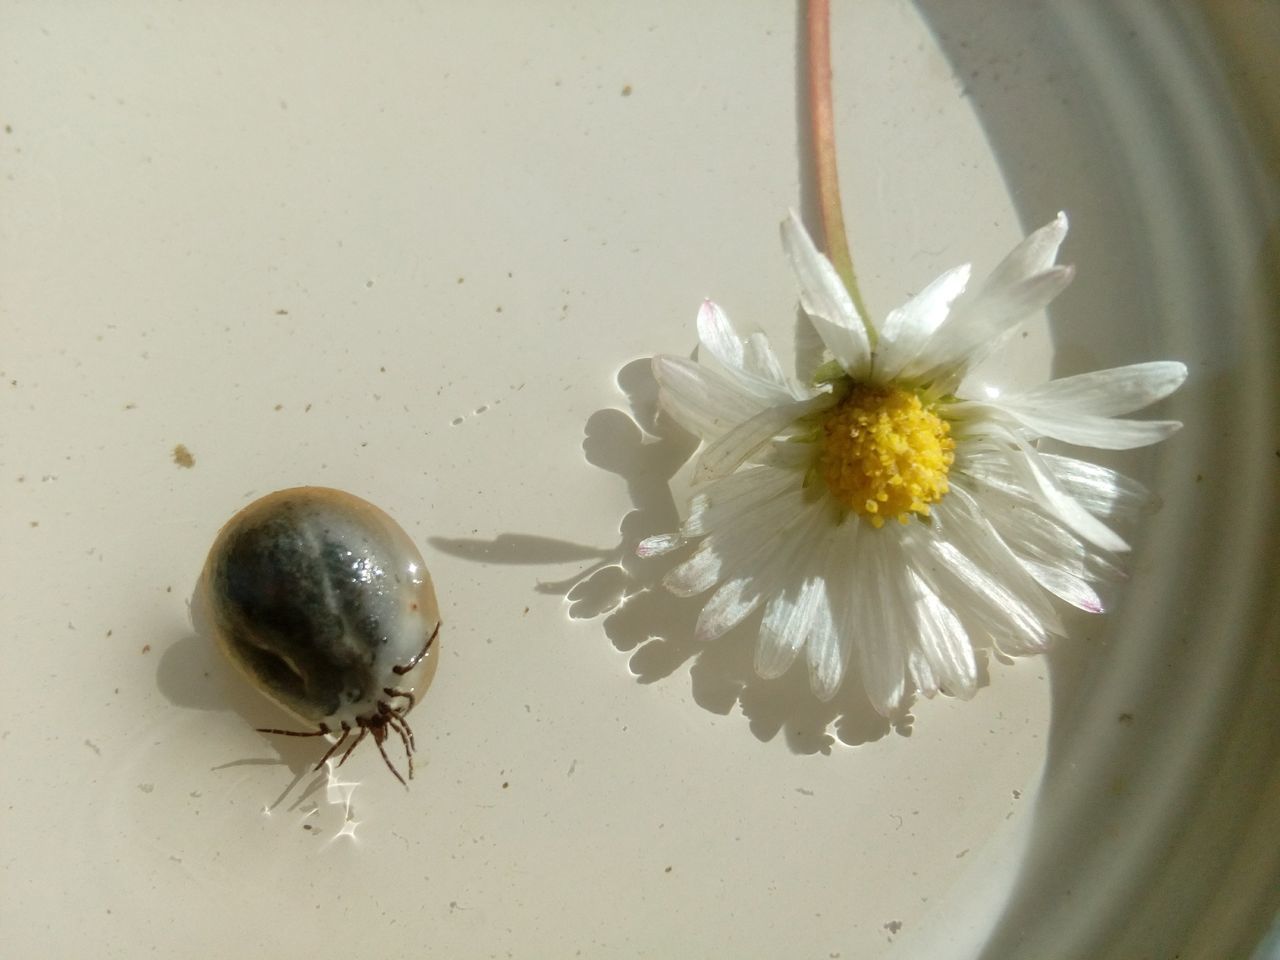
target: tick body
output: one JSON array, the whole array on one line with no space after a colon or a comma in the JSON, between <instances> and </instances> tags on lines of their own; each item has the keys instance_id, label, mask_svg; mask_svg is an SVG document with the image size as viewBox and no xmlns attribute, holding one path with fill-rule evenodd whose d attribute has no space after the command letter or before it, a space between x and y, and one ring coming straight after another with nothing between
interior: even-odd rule
<instances>
[{"instance_id":1,"label":"tick body","mask_svg":"<svg viewBox=\"0 0 1280 960\"><path fill-rule=\"evenodd\" d=\"M196 602L208 629L229 658L260 691L313 728L305 731L267 730L262 732L293 736L337 736L316 768L341 750L341 764L364 738L371 734L390 770L404 783L383 745L393 732L403 744L410 778L413 774L414 737L405 717L428 686L435 669L440 620L433 584L420 554L406 533L381 509L351 494L329 488L301 487L276 492L254 502L233 517L218 534L200 579Z\"/></svg>"}]
</instances>

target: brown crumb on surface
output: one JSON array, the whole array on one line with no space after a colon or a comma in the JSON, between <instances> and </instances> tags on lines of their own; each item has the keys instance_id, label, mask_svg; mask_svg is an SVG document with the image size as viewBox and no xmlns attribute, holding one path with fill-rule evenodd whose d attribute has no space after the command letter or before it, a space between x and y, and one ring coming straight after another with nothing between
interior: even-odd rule
<instances>
[{"instance_id":1,"label":"brown crumb on surface","mask_svg":"<svg viewBox=\"0 0 1280 960\"><path fill-rule=\"evenodd\" d=\"M174 463L180 467L185 468L192 468L195 463L194 457L189 449L183 444L179 444L174 447L172 455Z\"/></svg>"},{"instance_id":2,"label":"brown crumb on surface","mask_svg":"<svg viewBox=\"0 0 1280 960\"><path fill-rule=\"evenodd\" d=\"M290 312L286 309L282 308L275 309L275 315L280 316L287 316Z\"/></svg>"},{"instance_id":3,"label":"brown crumb on surface","mask_svg":"<svg viewBox=\"0 0 1280 960\"><path fill-rule=\"evenodd\" d=\"M673 867L669 865L669 866L665 867L664 872L665 873L671 873L673 869Z\"/></svg>"},{"instance_id":4,"label":"brown crumb on surface","mask_svg":"<svg viewBox=\"0 0 1280 960\"><path fill-rule=\"evenodd\" d=\"M1118 718L1118 722L1127 724L1134 722L1134 714L1127 712L1119 714Z\"/></svg>"},{"instance_id":5,"label":"brown crumb on surface","mask_svg":"<svg viewBox=\"0 0 1280 960\"><path fill-rule=\"evenodd\" d=\"M627 97L631 96L633 88L630 84L625 84L621 90L621 94L623 97Z\"/></svg>"},{"instance_id":6,"label":"brown crumb on surface","mask_svg":"<svg viewBox=\"0 0 1280 960\"><path fill-rule=\"evenodd\" d=\"M151 644L144 644L141 650L141 654L145 655L151 651Z\"/></svg>"},{"instance_id":7,"label":"brown crumb on surface","mask_svg":"<svg viewBox=\"0 0 1280 960\"><path fill-rule=\"evenodd\" d=\"M502 789L507 789L509 786L509 782L505 781L502 784Z\"/></svg>"}]
</instances>

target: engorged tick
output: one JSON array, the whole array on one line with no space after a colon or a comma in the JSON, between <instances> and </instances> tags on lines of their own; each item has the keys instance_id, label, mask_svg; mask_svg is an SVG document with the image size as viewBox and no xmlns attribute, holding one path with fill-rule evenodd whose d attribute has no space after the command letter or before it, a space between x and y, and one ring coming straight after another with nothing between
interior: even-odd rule
<instances>
[{"instance_id":1,"label":"engorged tick","mask_svg":"<svg viewBox=\"0 0 1280 960\"><path fill-rule=\"evenodd\" d=\"M315 728L306 732L262 727L259 732L296 737L337 736L316 765L317 770L346 745L337 764L342 765L365 737L371 735L390 771L408 785L388 756L383 743L393 731L404 747L410 779L416 743L406 717L430 682L438 659L433 655L441 624L433 584L420 554L406 533L382 510L356 496L328 488L302 487L275 492L254 502L233 517L218 534L205 565L193 604L198 620L250 682L273 701Z\"/></svg>"}]
</instances>

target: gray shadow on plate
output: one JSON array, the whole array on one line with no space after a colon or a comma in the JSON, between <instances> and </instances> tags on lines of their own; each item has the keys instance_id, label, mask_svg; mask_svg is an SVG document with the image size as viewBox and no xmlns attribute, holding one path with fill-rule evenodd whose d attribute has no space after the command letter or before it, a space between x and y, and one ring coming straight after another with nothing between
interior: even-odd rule
<instances>
[{"instance_id":1,"label":"gray shadow on plate","mask_svg":"<svg viewBox=\"0 0 1280 960\"><path fill-rule=\"evenodd\" d=\"M852 746L877 740L894 730L909 736L912 718L905 711L891 721L877 714L864 696L860 678L851 671L837 696L825 704L812 695L803 658L782 678L767 681L754 674L753 659L758 614L712 644L694 641L694 626L704 598L676 598L661 586L662 578L686 553L643 559L634 551L644 537L677 531L681 520L668 483L697 447L698 440L658 411L657 388L647 358L629 362L617 374L617 384L628 399L630 414L611 408L599 410L586 421L583 451L588 462L623 479L635 508L621 520L617 546L597 548L530 534L503 533L491 539L431 537L431 546L453 556L489 563L524 565L587 561L587 566L568 578L536 584L537 592L565 597L572 619L602 619L605 633L617 650L629 654L628 665L639 683L665 681L689 662L694 700L706 710L726 716L739 706L754 736L769 742L781 733L793 753L828 753L836 741Z\"/></svg>"},{"instance_id":2,"label":"gray shadow on plate","mask_svg":"<svg viewBox=\"0 0 1280 960\"><path fill-rule=\"evenodd\" d=\"M1201 415L1168 444L1202 451L1204 483L1166 446L1117 456L1087 455L1150 482L1181 511L1158 522L1206 548L1178 569L1165 566L1184 588L1167 598L1175 613L1141 605L1156 590L1128 588L1111 613L1048 653L1052 708L1046 764L1032 836L1010 898L978 954L983 960L1040 954L1069 930L1072 956L1173 955L1189 941L1213 906L1219 919L1246 858L1223 843L1252 844L1224 826L1263 821L1254 809L1280 734L1280 715L1274 709L1280 684L1273 566L1245 609L1207 601L1200 584L1252 557L1277 557L1280 515L1249 517L1247 535L1222 503L1230 502L1229 471L1210 469L1239 457L1241 444L1229 434L1233 409L1249 409L1249 383L1231 331L1240 317L1271 318L1252 324L1250 348L1273 358L1280 283L1274 181L1251 181L1246 173L1259 154L1236 115L1230 84L1247 76L1246 65L1219 61L1203 12L1193 4L1114 4L1107 0L1021 5L992 1L917 0L916 7L938 40L997 157L1023 224L1036 225L1063 207L1074 219L1063 257L1078 267L1077 281L1052 307L1055 377L1115 363L1167 358L1189 360L1193 375L1172 403ZM1089 713L1091 689L1128 667L1125 700L1110 741L1089 752L1091 770L1078 763L1081 716ZM1216 718L1212 741L1170 752L1160 727L1229 682L1236 683L1233 708ZM1215 942L1206 955L1247 956L1280 905L1273 870L1267 892L1233 906L1238 943ZM1250 240L1261 238L1252 291L1239 291L1230 257L1246 219ZM1235 645L1234 667L1248 682L1194 669L1204 643ZM1124 626L1155 615L1172 627L1149 640L1158 646L1138 655ZM1210 330L1220 317L1225 332L1178 340L1198 348L1192 356L1167 357L1171 332ZM1088 788L1100 769L1121 771L1105 799ZM1075 894L1106 881L1111 897L1087 907ZM1120 103L1159 122L1126 128ZM1127 861L1124 885L1091 864ZM1156 680L1131 669L1137 660L1167 665ZM1231 636L1220 623L1234 612L1250 626ZM1184 122L1191 109L1201 109L1195 127ZM1128 772L1131 757L1142 757L1141 771ZM1155 204L1146 183L1163 187ZM1105 344L1107 364L1091 354ZM1255 455L1274 453L1270 438Z\"/></svg>"}]
</instances>

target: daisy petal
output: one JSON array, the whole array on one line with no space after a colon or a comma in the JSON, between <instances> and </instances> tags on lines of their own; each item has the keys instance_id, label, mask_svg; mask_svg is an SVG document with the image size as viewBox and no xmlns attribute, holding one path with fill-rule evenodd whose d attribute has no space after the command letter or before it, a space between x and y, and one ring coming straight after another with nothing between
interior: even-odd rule
<instances>
[{"instance_id":1,"label":"daisy petal","mask_svg":"<svg viewBox=\"0 0 1280 960\"><path fill-rule=\"evenodd\" d=\"M927 698L932 698L937 694L941 686L941 682L934 672L932 666L921 650L913 646L907 653L907 669L918 693Z\"/></svg>"},{"instance_id":2,"label":"daisy petal","mask_svg":"<svg viewBox=\"0 0 1280 960\"><path fill-rule=\"evenodd\" d=\"M981 311L975 310L971 317L957 318L956 333L967 332L969 341L974 342L984 340L1045 307L1065 289L1074 277L1074 268L1068 265L1058 265L1006 287L986 292L980 296Z\"/></svg>"},{"instance_id":3,"label":"daisy petal","mask_svg":"<svg viewBox=\"0 0 1280 960\"><path fill-rule=\"evenodd\" d=\"M1068 232L1068 220L1065 212L1060 211L1054 220L1036 230L1021 241L992 272L985 280L983 290L1011 286L1046 270L1055 263L1059 249Z\"/></svg>"},{"instance_id":4,"label":"daisy petal","mask_svg":"<svg viewBox=\"0 0 1280 960\"><path fill-rule=\"evenodd\" d=\"M906 668L903 639L917 635L913 609L903 591L903 565L898 551L895 530L882 528L878 533L888 536L871 535L860 538L861 548L855 569L860 572L861 588L860 604L864 627L858 649L861 674L868 697L876 711L887 716L900 704L905 694Z\"/></svg>"},{"instance_id":5,"label":"daisy petal","mask_svg":"<svg viewBox=\"0 0 1280 960\"><path fill-rule=\"evenodd\" d=\"M755 672L764 679L775 679L785 674L792 664L808 636L810 623L816 614L819 603L825 607L826 601L821 580L810 578L803 582L794 597L783 593L776 594L767 602L758 638L755 660Z\"/></svg>"},{"instance_id":6,"label":"daisy petal","mask_svg":"<svg viewBox=\"0 0 1280 960\"><path fill-rule=\"evenodd\" d=\"M732 370L742 371L744 355L743 343L725 312L715 303L707 298L699 309L696 324L700 344L717 360L724 366Z\"/></svg>"},{"instance_id":7,"label":"daisy petal","mask_svg":"<svg viewBox=\"0 0 1280 960\"><path fill-rule=\"evenodd\" d=\"M798 546L794 541L811 521L813 512L822 510L822 503L805 506L792 505L793 524L775 527L772 533L757 540L752 547L742 549L740 553L725 555L724 581L703 607L695 627L695 639L702 641L715 640L736 626L757 608L764 598L782 590L794 575L788 561Z\"/></svg>"},{"instance_id":8,"label":"daisy petal","mask_svg":"<svg viewBox=\"0 0 1280 960\"><path fill-rule=\"evenodd\" d=\"M917 382L934 382L937 395L953 393L967 371L1004 343L1023 321L1054 299L1070 282L1074 273L1070 267L1054 267L1014 286L954 307L948 320L903 369L900 377Z\"/></svg>"},{"instance_id":9,"label":"daisy petal","mask_svg":"<svg viewBox=\"0 0 1280 960\"><path fill-rule=\"evenodd\" d=\"M640 541L636 548L636 556L645 559L664 555L674 551L684 545L686 539L678 534L665 534L648 537Z\"/></svg>"},{"instance_id":10,"label":"daisy petal","mask_svg":"<svg viewBox=\"0 0 1280 960\"><path fill-rule=\"evenodd\" d=\"M656 355L652 361L652 370L659 387L659 399L662 409L675 419L681 426L705 440L715 439L734 426L756 415L766 405L758 398L749 396L739 389L723 374L683 358L669 355Z\"/></svg>"},{"instance_id":11,"label":"daisy petal","mask_svg":"<svg viewBox=\"0 0 1280 960\"><path fill-rule=\"evenodd\" d=\"M939 528L946 527L944 533L965 555L1004 585L1005 589L1049 631L1060 634L1064 631L1058 612L1006 543L1001 539L981 506L965 492L957 489L952 494L936 519Z\"/></svg>"},{"instance_id":12,"label":"daisy petal","mask_svg":"<svg viewBox=\"0 0 1280 960\"><path fill-rule=\"evenodd\" d=\"M808 315L799 309L793 332L794 373L797 379L803 383L811 383L814 374L824 361L825 345Z\"/></svg>"},{"instance_id":13,"label":"daisy petal","mask_svg":"<svg viewBox=\"0 0 1280 960\"><path fill-rule=\"evenodd\" d=\"M714 593L701 610L694 631L695 641L708 642L718 639L742 621L759 605L761 597L753 578L749 576L727 581Z\"/></svg>"},{"instance_id":14,"label":"daisy petal","mask_svg":"<svg viewBox=\"0 0 1280 960\"><path fill-rule=\"evenodd\" d=\"M721 374L741 392L770 404L796 398L792 388L783 377L766 339L760 334L753 334L749 341L740 336L724 311L712 301L706 299L699 311L697 322L700 343L698 357L700 366Z\"/></svg>"},{"instance_id":15,"label":"daisy petal","mask_svg":"<svg viewBox=\"0 0 1280 960\"><path fill-rule=\"evenodd\" d=\"M711 484L692 499L689 517L682 526L681 533L687 537L704 536L722 529L729 529L740 523L760 524L760 519L754 513L777 500L789 489L796 491L801 489L800 480L794 472L761 466L748 468Z\"/></svg>"},{"instance_id":16,"label":"daisy petal","mask_svg":"<svg viewBox=\"0 0 1280 960\"><path fill-rule=\"evenodd\" d=\"M904 371L904 376L928 379L946 372L956 376L952 369L965 369L1003 340L1004 336L1025 319L1048 305L1071 282L1074 272L1070 266L1056 266L1013 284L985 291L973 300L956 306L948 319Z\"/></svg>"},{"instance_id":17,"label":"daisy petal","mask_svg":"<svg viewBox=\"0 0 1280 960\"><path fill-rule=\"evenodd\" d=\"M915 544L907 553L914 571L937 593L950 599L953 612L965 623L980 626L998 648L1013 655L1038 652L1046 648L1053 636L1064 633L1055 607L979 513L971 515L976 506L963 493L935 506L932 525L913 524L902 531Z\"/></svg>"},{"instance_id":18,"label":"daisy petal","mask_svg":"<svg viewBox=\"0 0 1280 960\"><path fill-rule=\"evenodd\" d=\"M1005 395L999 400L1002 406L1032 411L1075 415L1116 416L1130 413L1143 408L1170 395L1184 382L1188 374L1185 364L1174 362L1148 362L1097 371L1057 379L1019 393Z\"/></svg>"},{"instance_id":19,"label":"daisy petal","mask_svg":"<svg viewBox=\"0 0 1280 960\"><path fill-rule=\"evenodd\" d=\"M811 445L786 439L775 439L760 457L758 462L780 469L799 471L803 477L813 463L813 451Z\"/></svg>"},{"instance_id":20,"label":"daisy petal","mask_svg":"<svg viewBox=\"0 0 1280 960\"><path fill-rule=\"evenodd\" d=\"M768 339L764 334L757 332L749 335L746 341L746 348L744 356L744 369L762 379L780 385L786 385L788 380Z\"/></svg>"},{"instance_id":21,"label":"daisy petal","mask_svg":"<svg viewBox=\"0 0 1280 960\"><path fill-rule=\"evenodd\" d=\"M977 668L972 646L962 624L942 599L913 571L907 569L916 599L917 648L910 659L913 679L923 696L932 696L941 689L949 695L962 699L970 699L977 690Z\"/></svg>"},{"instance_id":22,"label":"daisy petal","mask_svg":"<svg viewBox=\"0 0 1280 960\"><path fill-rule=\"evenodd\" d=\"M1014 655L1039 652L1048 648L1050 633L1035 612L1022 603L1003 583L983 570L954 545L943 540L926 526L909 525L905 532L915 543L912 553L914 570L938 595L952 597L951 605L962 621L972 619L985 630L994 644L1001 650Z\"/></svg>"},{"instance_id":23,"label":"daisy petal","mask_svg":"<svg viewBox=\"0 0 1280 960\"><path fill-rule=\"evenodd\" d=\"M840 687L850 662L854 637L860 635L866 627L861 617L862 604L855 599L858 583L855 577L855 563L860 541L867 532L860 523L844 523L833 538L829 572L824 579L828 605L832 612L834 632L814 637L806 646L811 691L823 702L830 700Z\"/></svg>"},{"instance_id":24,"label":"daisy petal","mask_svg":"<svg viewBox=\"0 0 1280 960\"><path fill-rule=\"evenodd\" d=\"M1021 563L1031 576L1047 590L1073 606L1091 613L1102 613L1104 610L1102 602L1094 590L1084 581L1058 568L1023 559Z\"/></svg>"},{"instance_id":25,"label":"daisy petal","mask_svg":"<svg viewBox=\"0 0 1280 960\"><path fill-rule=\"evenodd\" d=\"M1040 452L1040 461L1066 493L1091 512L1101 517L1115 517L1128 520L1158 507L1158 499L1140 483L1106 467L1073 458ZM980 449L974 444L966 443L962 453L957 458L957 472L972 477L984 486L994 487L1014 496L1034 501L1032 494L1023 486L1020 475L1015 475L1004 452L998 448Z\"/></svg>"},{"instance_id":26,"label":"daisy petal","mask_svg":"<svg viewBox=\"0 0 1280 960\"><path fill-rule=\"evenodd\" d=\"M1129 549L1128 544L1113 531L1090 513L1076 500L1062 490L1041 461L1039 453L1011 432L1009 438L1017 448L1007 450L1006 455L1016 474L1020 474L1029 492L1059 520L1087 541L1112 552L1123 552Z\"/></svg>"},{"instance_id":27,"label":"daisy petal","mask_svg":"<svg viewBox=\"0 0 1280 960\"><path fill-rule=\"evenodd\" d=\"M721 580L730 578L740 571L748 570L757 559L766 559L778 537L784 534L803 510L803 502L800 496L777 496L759 503L741 522L715 531L703 539L692 556L668 572L663 581L664 586L675 595L685 597L703 593Z\"/></svg>"},{"instance_id":28,"label":"daisy petal","mask_svg":"<svg viewBox=\"0 0 1280 960\"><path fill-rule=\"evenodd\" d=\"M827 511L815 510L807 527L793 541L794 547L789 565L803 564L803 575L797 587L777 592L767 601L758 637L755 664L756 673L767 680L780 677L789 669L806 640L823 646L831 632L832 615L825 587L824 575L831 550L832 536L823 534L822 525L831 526Z\"/></svg>"},{"instance_id":29,"label":"daisy petal","mask_svg":"<svg viewBox=\"0 0 1280 960\"><path fill-rule=\"evenodd\" d=\"M693 555L669 571L663 579L663 586L676 597L691 597L706 592L719 581L723 560L710 541L703 541Z\"/></svg>"},{"instance_id":30,"label":"daisy petal","mask_svg":"<svg viewBox=\"0 0 1280 960\"><path fill-rule=\"evenodd\" d=\"M864 379L870 367L870 344L867 331L842 281L829 261L819 253L793 210L781 226L784 249L792 264L799 286L801 305L829 350L851 376Z\"/></svg>"},{"instance_id":31,"label":"daisy petal","mask_svg":"<svg viewBox=\"0 0 1280 960\"><path fill-rule=\"evenodd\" d=\"M1139 482L1101 465L1055 454L1041 453L1041 462L1068 495L1092 512L1100 516L1132 517L1156 509L1159 504L1158 499Z\"/></svg>"},{"instance_id":32,"label":"daisy petal","mask_svg":"<svg viewBox=\"0 0 1280 960\"><path fill-rule=\"evenodd\" d=\"M810 629L805 641L806 649L812 651L835 651L834 656L839 662L847 664L850 656L850 645L846 638L840 635L829 595L824 595L817 603L815 614L810 623ZM812 671L810 677L810 688L820 696L826 689L814 686ZM811 660L825 661L827 654L824 654ZM835 694L834 689L826 699Z\"/></svg>"},{"instance_id":33,"label":"daisy petal","mask_svg":"<svg viewBox=\"0 0 1280 960\"><path fill-rule=\"evenodd\" d=\"M701 484L730 474L772 439L794 423L799 418L815 408L815 400L791 401L775 406L767 407L722 435L708 446L700 456L694 471L693 483Z\"/></svg>"},{"instance_id":34,"label":"daisy petal","mask_svg":"<svg viewBox=\"0 0 1280 960\"><path fill-rule=\"evenodd\" d=\"M1005 413L1040 436L1052 438L1070 444L1108 450L1126 450L1150 445L1162 441L1178 431L1183 425L1177 421L1144 421L1078 414L1033 413L1020 408L1001 406Z\"/></svg>"},{"instance_id":35,"label":"daisy petal","mask_svg":"<svg viewBox=\"0 0 1280 960\"><path fill-rule=\"evenodd\" d=\"M952 303L964 290L970 278L971 268L967 264L944 273L901 307L891 311L879 329L879 338L873 357L873 379L877 382L887 382L898 376L909 361L915 357L929 338L946 319Z\"/></svg>"},{"instance_id":36,"label":"daisy petal","mask_svg":"<svg viewBox=\"0 0 1280 960\"><path fill-rule=\"evenodd\" d=\"M991 524L1000 538L1022 562L1029 561L1053 567L1078 578L1095 579L1099 569L1112 577L1120 574L1107 560L1097 565L1091 563L1090 549L1072 532L1045 513L1033 499L1020 489L1008 490L996 485L956 478L952 487L962 489L981 505L983 514Z\"/></svg>"}]
</instances>

